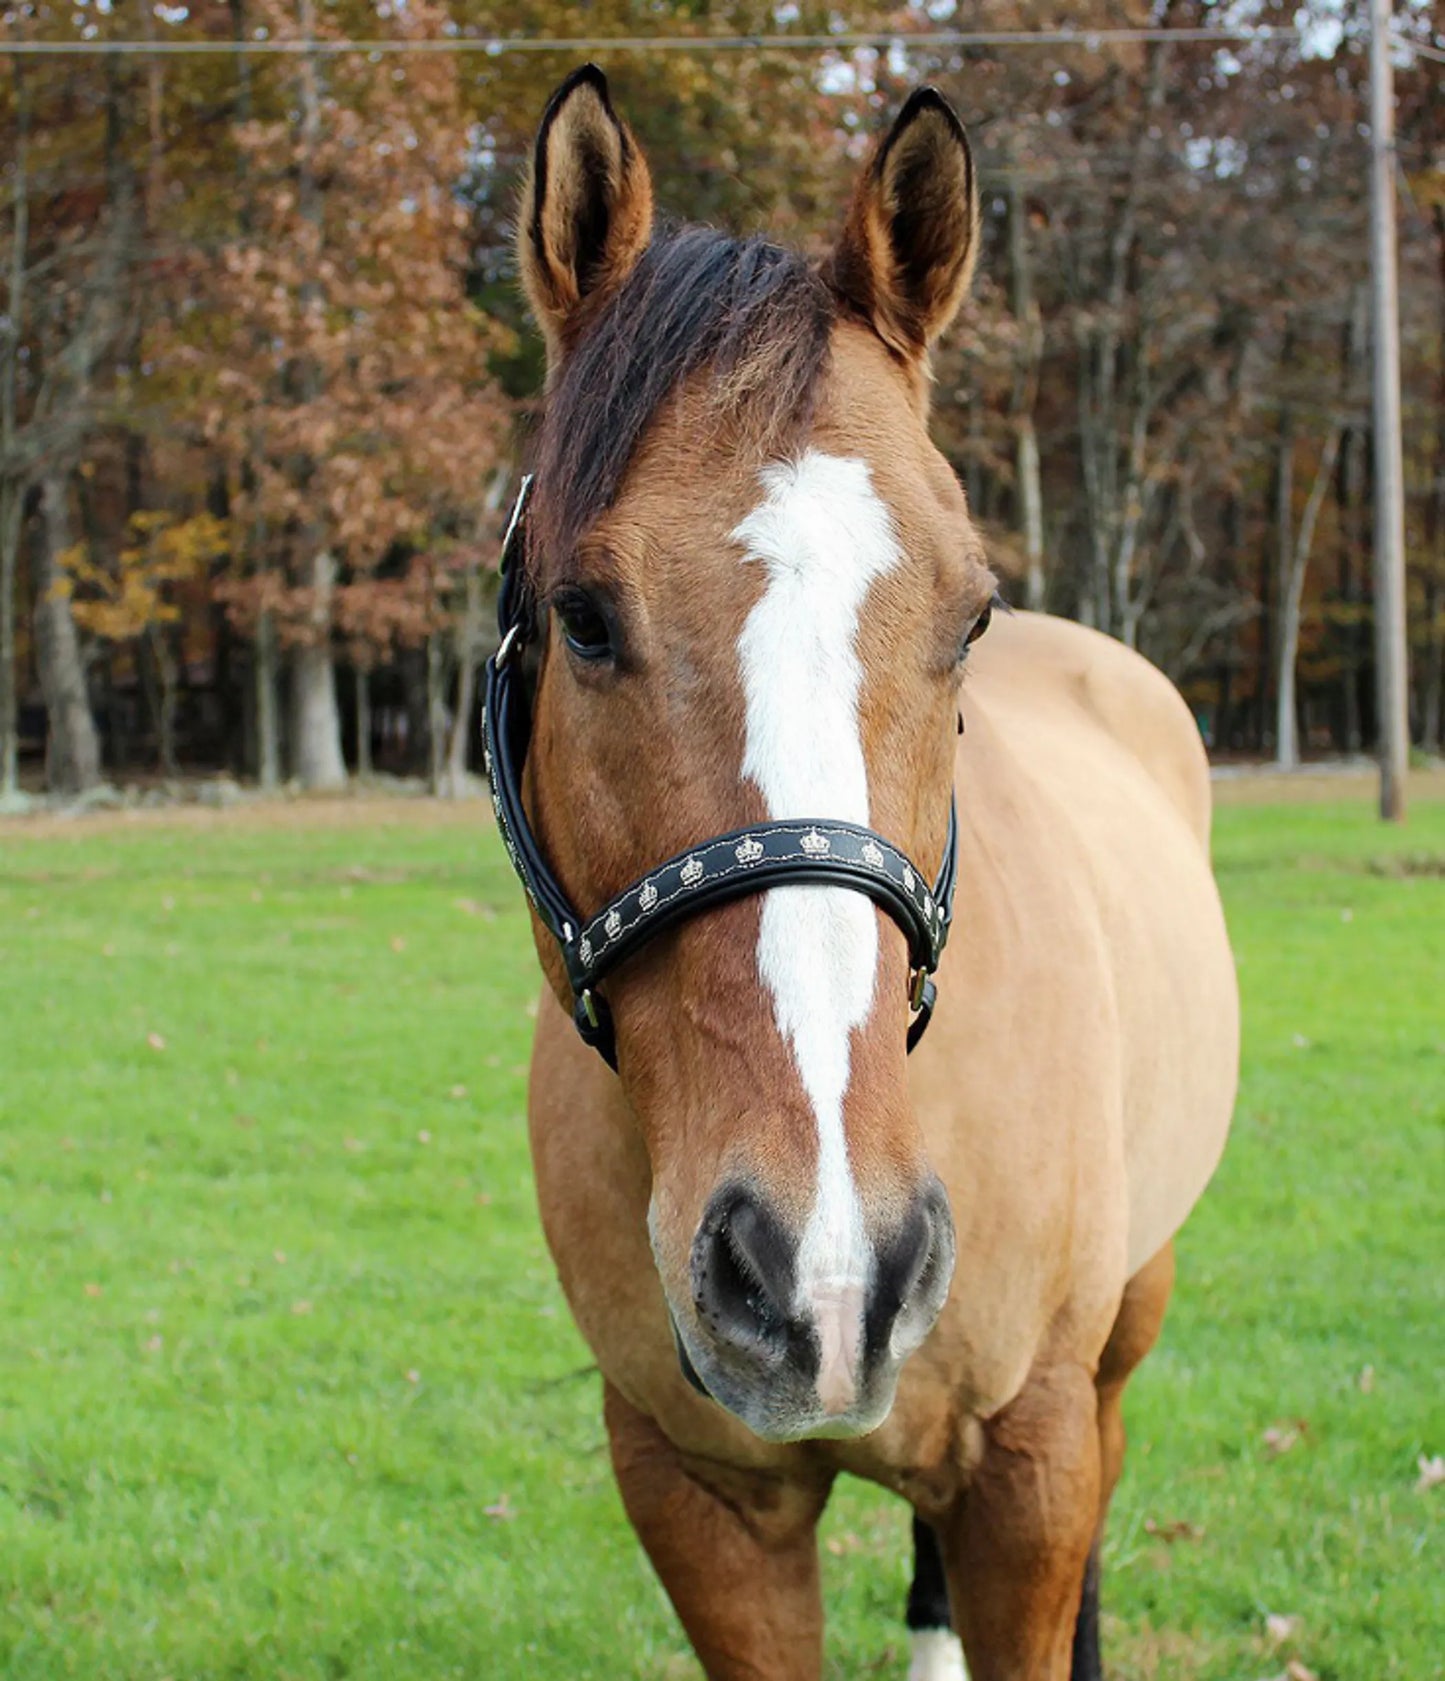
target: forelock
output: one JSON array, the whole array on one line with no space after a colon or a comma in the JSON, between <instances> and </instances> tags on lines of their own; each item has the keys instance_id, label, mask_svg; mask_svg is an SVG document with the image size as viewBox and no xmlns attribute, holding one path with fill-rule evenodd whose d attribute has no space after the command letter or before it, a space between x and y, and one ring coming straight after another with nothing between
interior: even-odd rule
<instances>
[{"instance_id":1,"label":"forelock","mask_svg":"<svg viewBox=\"0 0 1445 1681\"><path fill-rule=\"evenodd\" d=\"M529 532L533 559L565 564L583 533L614 501L647 427L671 394L696 373L713 417L762 454L785 451L807 432L837 310L830 288L801 256L757 237L739 240L708 228L690 227L656 237L618 291L601 306L560 369L545 404L532 458L537 484Z\"/></svg>"}]
</instances>

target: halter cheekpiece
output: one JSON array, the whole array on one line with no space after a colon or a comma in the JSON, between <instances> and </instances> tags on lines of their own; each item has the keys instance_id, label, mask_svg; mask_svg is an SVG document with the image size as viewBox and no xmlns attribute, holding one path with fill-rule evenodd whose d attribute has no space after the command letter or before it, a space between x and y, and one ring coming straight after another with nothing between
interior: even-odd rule
<instances>
[{"instance_id":1,"label":"halter cheekpiece","mask_svg":"<svg viewBox=\"0 0 1445 1681\"><path fill-rule=\"evenodd\" d=\"M616 1069L615 1036L610 1011L597 987L607 974L665 929L717 905L781 885L818 884L845 887L866 894L890 914L908 939L911 965L908 1050L915 1048L929 1021L935 1001L934 974L949 933L956 868L956 809L951 801L943 862L932 884L892 843L868 828L827 819L772 821L717 835L661 863L587 918L574 909L543 857L523 807L522 776L531 734L531 703L518 658L539 629L523 583L524 517L534 478L523 476L503 539L498 606L499 648L486 665L483 719L484 753L498 826L515 870L539 919L557 940L574 997L573 1019L582 1038Z\"/></svg>"}]
</instances>

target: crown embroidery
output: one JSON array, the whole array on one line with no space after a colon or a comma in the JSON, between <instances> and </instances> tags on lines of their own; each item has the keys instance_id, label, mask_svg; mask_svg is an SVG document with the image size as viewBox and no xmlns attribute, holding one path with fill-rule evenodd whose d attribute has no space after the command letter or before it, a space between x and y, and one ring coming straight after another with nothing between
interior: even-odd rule
<instances>
[{"instance_id":1,"label":"crown embroidery","mask_svg":"<svg viewBox=\"0 0 1445 1681\"><path fill-rule=\"evenodd\" d=\"M751 865L763 856L764 848L762 843L752 836L746 836L734 849L738 862L744 865Z\"/></svg>"},{"instance_id":2,"label":"crown embroidery","mask_svg":"<svg viewBox=\"0 0 1445 1681\"><path fill-rule=\"evenodd\" d=\"M831 850L831 842L814 827L801 837L800 846L803 852L811 857L821 857L827 855Z\"/></svg>"},{"instance_id":3,"label":"crown embroidery","mask_svg":"<svg viewBox=\"0 0 1445 1681\"><path fill-rule=\"evenodd\" d=\"M584 936L579 943L579 954L582 962L586 967L591 965L593 954L593 947L589 937Z\"/></svg>"},{"instance_id":4,"label":"crown embroidery","mask_svg":"<svg viewBox=\"0 0 1445 1681\"><path fill-rule=\"evenodd\" d=\"M615 938L621 930L621 917L619 912L615 909L608 913L604 923L604 930L609 940Z\"/></svg>"},{"instance_id":5,"label":"crown embroidery","mask_svg":"<svg viewBox=\"0 0 1445 1681\"><path fill-rule=\"evenodd\" d=\"M644 913L652 911L658 900L658 890L652 882L648 881L643 886L639 894L639 907Z\"/></svg>"},{"instance_id":6,"label":"crown embroidery","mask_svg":"<svg viewBox=\"0 0 1445 1681\"><path fill-rule=\"evenodd\" d=\"M868 839L861 848L861 855L865 864L875 869L883 869L885 862L885 858L881 848L874 842Z\"/></svg>"},{"instance_id":7,"label":"crown embroidery","mask_svg":"<svg viewBox=\"0 0 1445 1681\"><path fill-rule=\"evenodd\" d=\"M686 887L693 887L702 879L704 872L704 866L702 860L695 855L691 855L683 864L680 871L680 877L682 884Z\"/></svg>"},{"instance_id":8,"label":"crown embroidery","mask_svg":"<svg viewBox=\"0 0 1445 1681\"><path fill-rule=\"evenodd\" d=\"M916 884L916 879L911 868L905 865L903 872L903 881L905 888L908 892L912 893Z\"/></svg>"}]
</instances>

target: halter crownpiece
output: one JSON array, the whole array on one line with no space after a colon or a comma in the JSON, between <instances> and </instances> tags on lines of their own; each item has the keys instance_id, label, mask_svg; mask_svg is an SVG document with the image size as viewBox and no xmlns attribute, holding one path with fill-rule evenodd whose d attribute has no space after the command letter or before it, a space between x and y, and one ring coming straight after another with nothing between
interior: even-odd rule
<instances>
[{"instance_id":1,"label":"halter crownpiece","mask_svg":"<svg viewBox=\"0 0 1445 1681\"><path fill-rule=\"evenodd\" d=\"M891 915L908 939L911 962L909 1052L917 1045L931 1017L936 995L933 980L950 928L957 859L956 807L951 800L944 857L932 884L899 849L869 828L829 819L769 821L714 836L663 862L586 918L574 909L540 851L522 803L522 775L531 734L531 703L519 667L519 656L537 633L536 617L525 587L521 554L533 475L524 475L503 539L498 605L499 647L486 666L483 717L484 755L499 829L514 868L539 919L558 943L574 999L573 1018L581 1037L617 1069L615 1037L610 1011L597 986L609 972L669 927L720 904L782 885L830 885L850 888L871 898Z\"/></svg>"}]
</instances>

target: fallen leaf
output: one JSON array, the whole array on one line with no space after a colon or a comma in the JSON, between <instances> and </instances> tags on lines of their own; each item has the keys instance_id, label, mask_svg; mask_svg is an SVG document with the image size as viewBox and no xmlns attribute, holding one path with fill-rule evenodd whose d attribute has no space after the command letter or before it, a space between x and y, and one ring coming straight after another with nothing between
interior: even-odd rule
<instances>
[{"instance_id":1,"label":"fallen leaf","mask_svg":"<svg viewBox=\"0 0 1445 1681\"><path fill-rule=\"evenodd\" d=\"M483 1515L491 1519L502 1521L512 1521L516 1515L515 1510L510 1504L507 1494L503 1493L497 1501L483 1509Z\"/></svg>"},{"instance_id":2,"label":"fallen leaf","mask_svg":"<svg viewBox=\"0 0 1445 1681\"><path fill-rule=\"evenodd\" d=\"M420 1374L418 1370L414 1369L408 1369L405 1374L407 1382L414 1385L419 1384L420 1380Z\"/></svg>"},{"instance_id":3,"label":"fallen leaf","mask_svg":"<svg viewBox=\"0 0 1445 1681\"><path fill-rule=\"evenodd\" d=\"M255 1127L255 1117L249 1114L239 1113L233 1117L234 1124L243 1129L250 1129Z\"/></svg>"},{"instance_id":4,"label":"fallen leaf","mask_svg":"<svg viewBox=\"0 0 1445 1681\"><path fill-rule=\"evenodd\" d=\"M1172 1520L1161 1523L1151 1518L1147 1518L1143 1526L1146 1532L1167 1543L1171 1543L1181 1540L1196 1541L1202 1539L1204 1534L1203 1529L1186 1520Z\"/></svg>"},{"instance_id":5,"label":"fallen leaf","mask_svg":"<svg viewBox=\"0 0 1445 1681\"><path fill-rule=\"evenodd\" d=\"M454 1100L462 1100L466 1098L468 1094L468 1088L463 1084L454 1084L450 1089L449 1096Z\"/></svg>"},{"instance_id":6,"label":"fallen leaf","mask_svg":"<svg viewBox=\"0 0 1445 1681\"><path fill-rule=\"evenodd\" d=\"M475 916L487 921L494 921L497 913L493 907L470 898L461 898L454 901L455 908L468 915Z\"/></svg>"},{"instance_id":7,"label":"fallen leaf","mask_svg":"<svg viewBox=\"0 0 1445 1681\"><path fill-rule=\"evenodd\" d=\"M363 1141L352 1137L347 1137L344 1141L344 1146L347 1151L354 1153L364 1151L366 1146Z\"/></svg>"},{"instance_id":8,"label":"fallen leaf","mask_svg":"<svg viewBox=\"0 0 1445 1681\"><path fill-rule=\"evenodd\" d=\"M405 950L406 944L405 938L401 936L393 936L390 941L390 949L396 953L400 953Z\"/></svg>"},{"instance_id":9,"label":"fallen leaf","mask_svg":"<svg viewBox=\"0 0 1445 1681\"><path fill-rule=\"evenodd\" d=\"M163 1338L160 1334L156 1334L147 1340L144 1346L146 1352L152 1354L160 1352L163 1346Z\"/></svg>"},{"instance_id":10,"label":"fallen leaf","mask_svg":"<svg viewBox=\"0 0 1445 1681\"><path fill-rule=\"evenodd\" d=\"M1293 1421L1280 1421L1263 1431L1262 1442L1272 1456L1279 1457L1290 1451L1299 1444L1308 1428L1306 1421L1298 1419Z\"/></svg>"},{"instance_id":11,"label":"fallen leaf","mask_svg":"<svg viewBox=\"0 0 1445 1681\"><path fill-rule=\"evenodd\" d=\"M93 1298L97 1298L101 1296L103 1292L103 1288L99 1283L91 1282L87 1282L84 1286L84 1291L87 1296Z\"/></svg>"},{"instance_id":12,"label":"fallen leaf","mask_svg":"<svg viewBox=\"0 0 1445 1681\"><path fill-rule=\"evenodd\" d=\"M1285 1672L1285 1681L1318 1681L1317 1675L1300 1660L1292 1658L1287 1664Z\"/></svg>"},{"instance_id":13,"label":"fallen leaf","mask_svg":"<svg viewBox=\"0 0 1445 1681\"><path fill-rule=\"evenodd\" d=\"M285 1265L287 1260L286 1252L280 1249L273 1250L273 1258L276 1264L281 1265Z\"/></svg>"},{"instance_id":14,"label":"fallen leaf","mask_svg":"<svg viewBox=\"0 0 1445 1681\"><path fill-rule=\"evenodd\" d=\"M1357 1387L1363 1393L1371 1393L1375 1386L1375 1371L1372 1365L1367 1364L1361 1369L1357 1379Z\"/></svg>"},{"instance_id":15,"label":"fallen leaf","mask_svg":"<svg viewBox=\"0 0 1445 1681\"><path fill-rule=\"evenodd\" d=\"M1301 1624L1300 1616L1270 1613L1266 1616L1265 1623L1266 1633L1271 1642L1278 1645L1294 1639L1298 1634Z\"/></svg>"},{"instance_id":16,"label":"fallen leaf","mask_svg":"<svg viewBox=\"0 0 1445 1681\"><path fill-rule=\"evenodd\" d=\"M151 1049L157 1052L163 1052L166 1048L166 1040L159 1032L151 1031L146 1035L146 1042Z\"/></svg>"},{"instance_id":17,"label":"fallen leaf","mask_svg":"<svg viewBox=\"0 0 1445 1681\"><path fill-rule=\"evenodd\" d=\"M311 1314L313 1310L313 1305L309 1300L301 1299L292 1303L291 1313L296 1316L303 1316Z\"/></svg>"},{"instance_id":18,"label":"fallen leaf","mask_svg":"<svg viewBox=\"0 0 1445 1681\"><path fill-rule=\"evenodd\" d=\"M1445 1482L1445 1455L1427 1456L1421 1453L1416 1461L1419 1475L1415 1488L1416 1493L1422 1493Z\"/></svg>"},{"instance_id":19,"label":"fallen leaf","mask_svg":"<svg viewBox=\"0 0 1445 1681\"><path fill-rule=\"evenodd\" d=\"M420 1129L417 1135L418 1142L423 1145L430 1144L432 1136L429 1130L425 1129Z\"/></svg>"}]
</instances>

